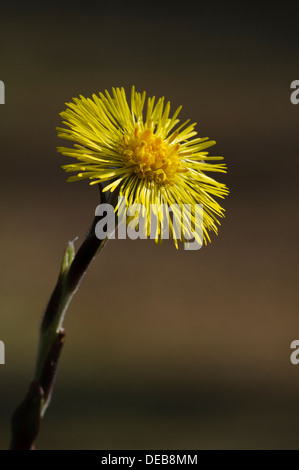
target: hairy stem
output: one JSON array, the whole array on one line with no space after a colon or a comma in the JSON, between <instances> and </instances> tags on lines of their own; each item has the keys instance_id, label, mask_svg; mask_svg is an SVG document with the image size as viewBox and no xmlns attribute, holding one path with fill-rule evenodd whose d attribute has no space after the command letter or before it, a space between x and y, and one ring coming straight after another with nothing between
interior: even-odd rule
<instances>
[{"instance_id":1,"label":"hairy stem","mask_svg":"<svg viewBox=\"0 0 299 470\"><path fill-rule=\"evenodd\" d=\"M75 255L74 242L69 242L65 250L58 280L44 313L41 321L38 350L34 374L27 393L24 399L15 411L12 418L12 434L10 450L27 450L34 449L34 443L39 431L41 420L50 402L55 381L59 358L66 334L63 328L63 322L66 311L84 276L93 258L106 244L107 239L99 240L95 234L95 227L100 218L96 216L81 246ZM116 199L116 195L110 196L105 201L113 204Z\"/></svg>"}]
</instances>

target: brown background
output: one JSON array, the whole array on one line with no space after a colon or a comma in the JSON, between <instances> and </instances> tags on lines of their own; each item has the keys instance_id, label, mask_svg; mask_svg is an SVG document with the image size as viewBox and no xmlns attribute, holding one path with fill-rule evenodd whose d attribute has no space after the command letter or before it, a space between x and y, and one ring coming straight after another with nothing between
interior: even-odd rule
<instances>
[{"instance_id":1,"label":"brown background","mask_svg":"<svg viewBox=\"0 0 299 470\"><path fill-rule=\"evenodd\" d=\"M170 99L173 111L183 103L182 117L198 122L198 133L218 141L213 151L224 156L230 172L223 179L232 191L224 205L228 213L211 245L196 252L176 251L171 241L157 248L153 241L111 241L92 265L66 316L67 337L51 407L47 412L37 444L39 449L176 449L299 448L299 366L290 365L290 342L299 337L298 290L298 180L299 108L290 103L290 83L299 77L296 13L278 10L262 11L232 3L217 9L215 4L203 5L198 11L145 5L136 9L107 5L56 8L55 1L50 8L38 9L27 5L15 10L3 6L0 22L1 78L6 84L6 104L0 107L1 191L1 299L0 338L6 345L6 366L0 366L0 448L8 447L10 414L23 396L33 370L39 319L54 284L66 240L84 237L98 201L97 191L86 183L67 184L61 165L70 161L55 152L58 141L55 130L66 101L79 94L87 96L113 86L131 87Z\"/></svg>"}]
</instances>

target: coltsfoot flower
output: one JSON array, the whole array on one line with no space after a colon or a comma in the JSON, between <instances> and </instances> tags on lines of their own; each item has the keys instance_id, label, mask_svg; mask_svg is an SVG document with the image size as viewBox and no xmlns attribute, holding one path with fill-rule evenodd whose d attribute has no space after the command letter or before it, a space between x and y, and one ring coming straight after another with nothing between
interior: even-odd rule
<instances>
[{"instance_id":1,"label":"coltsfoot flower","mask_svg":"<svg viewBox=\"0 0 299 470\"><path fill-rule=\"evenodd\" d=\"M205 137L199 138L195 129L196 123L190 124L188 120L180 125L178 117L181 105L170 118L170 102L164 103L164 97L155 101L155 97L149 97L146 103L146 93L139 94L133 86L129 105L124 88L113 88L111 93L107 92L92 95L92 99L80 96L67 104L67 108L61 115L67 128L57 128L58 136L75 142L74 148L58 147L58 151L64 155L76 158L76 163L64 165L65 171L77 173L67 181L91 180L90 184L105 183L104 191L113 191L118 188L120 196L124 197L127 205L141 204L145 207L146 213L150 215L150 206L156 203L158 224L155 238L157 242L162 242L164 227L169 224L170 234L178 247L173 228L173 220L182 225L183 219L181 210L173 211L173 219L161 208L172 206L181 208L187 205L191 208L189 215L193 224L197 224L193 209L197 203L203 206L202 232L205 243L210 240L209 231L217 232L218 217L224 217L224 210L213 197L222 198L229 193L227 187L207 175L208 172L226 172L226 164L212 162L224 159L219 156L209 156L205 149L217 143ZM185 241L184 234L182 229L179 239ZM150 222L147 226L147 235L150 235Z\"/></svg>"}]
</instances>

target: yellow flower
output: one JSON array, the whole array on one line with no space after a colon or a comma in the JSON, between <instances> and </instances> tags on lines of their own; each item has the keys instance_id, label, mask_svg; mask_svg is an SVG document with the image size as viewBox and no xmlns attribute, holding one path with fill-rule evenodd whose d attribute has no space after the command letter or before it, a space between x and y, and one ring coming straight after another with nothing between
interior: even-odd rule
<instances>
[{"instance_id":1,"label":"yellow flower","mask_svg":"<svg viewBox=\"0 0 299 470\"><path fill-rule=\"evenodd\" d=\"M161 208L175 205L181 209L185 204L191 207L189 214L193 224L197 223L193 209L197 203L203 206L203 225L202 230L204 242L210 241L209 230L217 231L218 217L223 217L224 210L213 197L222 198L229 193L225 185L206 175L206 172L226 172L226 164L210 163L223 158L218 156L209 156L205 150L216 143L205 138L196 138L195 123L189 125L189 120L178 126L179 121L178 117L181 105L170 118L170 103L164 104L164 97L155 101L155 97L148 98L145 106L146 93L138 94L132 86L130 105L123 88L112 88L112 96L106 91L98 96L93 94L92 99L81 96L66 104L68 107L61 115L67 128L57 128L58 136L76 142L73 148L58 147L58 151L64 155L76 158L76 163L63 166L66 171L77 173L67 181L90 179L92 184L107 182L104 191L113 191L118 188L120 196L124 197L127 205L142 204L150 215L150 204L156 204L157 226L155 238L157 242L162 242L164 227L169 224L170 236L177 242L173 227L173 221L183 224L182 211L173 211L173 219ZM148 216L147 236L150 234L150 220ZM185 237L182 229L179 239L184 241Z\"/></svg>"}]
</instances>

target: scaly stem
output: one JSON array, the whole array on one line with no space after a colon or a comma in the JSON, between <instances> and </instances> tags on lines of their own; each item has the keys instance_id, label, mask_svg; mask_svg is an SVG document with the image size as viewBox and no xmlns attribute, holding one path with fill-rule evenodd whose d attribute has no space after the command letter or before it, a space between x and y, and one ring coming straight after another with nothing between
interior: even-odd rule
<instances>
[{"instance_id":1,"label":"scaly stem","mask_svg":"<svg viewBox=\"0 0 299 470\"><path fill-rule=\"evenodd\" d=\"M69 304L77 290L93 258L106 244L107 239L99 240L95 234L95 227L100 218L96 217L76 255L73 242L69 242L65 251L58 280L45 311L41 323L38 350L34 374L25 398L16 410L12 418L12 436L10 450L27 450L34 449L34 442L38 434L41 420L50 401L55 379L60 354L66 334L63 328L64 316ZM116 199L116 194L106 199L107 202L113 203Z\"/></svg>"}]
</instances>

